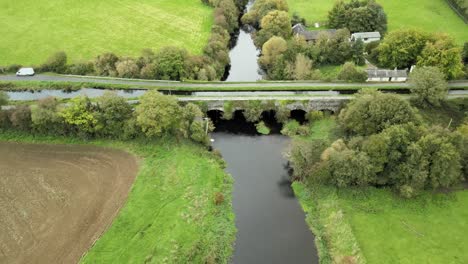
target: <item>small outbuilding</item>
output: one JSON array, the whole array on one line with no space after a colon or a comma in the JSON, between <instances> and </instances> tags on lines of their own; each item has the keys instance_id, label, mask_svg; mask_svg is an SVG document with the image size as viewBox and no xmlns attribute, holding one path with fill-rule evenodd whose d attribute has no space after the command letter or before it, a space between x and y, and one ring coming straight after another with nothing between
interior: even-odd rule
<instances>
[{"instance_id":1,"label":"small outbuilding","mask_svg":"<svg viewBox=\"0 0 468 264\"><path fill-rule=\"evenodd\" d=\"M303 36L305 40L309 43L309 42L313 43L317 41L321 35L326 34L330 36L334 36L335 35L337 30L336 29L318 30L308 30L304 25L299 23L299 24L294 25L292 28L293 34L296 35Z\"/></svg>"},{"instance_id":2,"label":"small outbuilding","mask_svg":"<svg viewBox=\"0 0 468 264\"><path fill-rule=\"evenodd\" d=\"M365 43L369 43L375 41L380 41L381 38L381 34L378 32L358 32L351 34L350 42L351 41L353 42L359 39L360 39Z\"/></svg>"},{"instance_id":3,"label":"small outbuilding","mask_svg":"<svg viewBox=\"0 0 468 264\"><path fill-rule=\"evenodd\" d=\"M408 74L406 70L400 70L394 69L396 70L376 69L369 69L371 70L366 70L368 77L367 82L406 82L408 78Z\"/></svg>"}]
</instances>

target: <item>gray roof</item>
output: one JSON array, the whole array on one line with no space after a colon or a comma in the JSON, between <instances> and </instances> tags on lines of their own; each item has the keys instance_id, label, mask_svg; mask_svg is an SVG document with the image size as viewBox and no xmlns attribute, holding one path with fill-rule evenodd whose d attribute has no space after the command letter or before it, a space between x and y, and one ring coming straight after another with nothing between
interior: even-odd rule
<instances>
[{"instance_id":1,"label":"gray roof","mask_svg":"<svg viewBox=\"0 0 468 264\"><path fill-rule=\"evenodd\" d=\"M305 39L307 41L316 40L318 39L320 35L325 33L331 35L329 36L335 35L335 34L337 30L336 29L320 30L308 30L304 25L300 24L295 24L292 28L293 33L296 35L302 35Z\"/></svg>"},{"instance_id":2,"label":"gray roof","mask_svg":"<svg viewBox=\"0 0 468 264\"><path fill-rule=\"evenodd\" d=\"M400 77L407 77L408 75L406 70L388 70L376 69L372 69L370 70L366 70L367 73L369 78L381 78Z\"/></svg>"},{"instance_id":3,"label":"gray roof","mask_svg":"<svg viewBox=\"0 0 468 264\"><path fill-rule=\"evenodd\" d=\"M381 38L381 36L379 32L356 32L351 35L351 38L362 38L360 39L369 38Z\"/></svg>"}]
</instances>

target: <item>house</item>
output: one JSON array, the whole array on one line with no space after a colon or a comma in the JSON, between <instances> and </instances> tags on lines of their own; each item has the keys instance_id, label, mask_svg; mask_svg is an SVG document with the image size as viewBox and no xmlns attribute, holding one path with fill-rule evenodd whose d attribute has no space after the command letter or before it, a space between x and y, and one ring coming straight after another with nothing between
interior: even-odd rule
<instances>
[{"instance_id":1,"label":"house","mask_svg":"<svg viewBox=\"0 0 468 264\"><path fill-rule=\"evenodd\" d=\"M366 70L368 77L367 82L406 82L408 78L408 74L406 70L400 70L394 69L396 70L376 69L368 69L370 70Z\"/></svg>"},{"instance_id":2,"label":"house","mask_svg":"<svg viewBox=\"0 0 468 264\"><path fill-rule=\"evenodd\" d=\"M299 23L299 24L294 25L292 28L293 34L296 35L303 36L308 43L313 43L317 41L322 34L327 34L330 36L332 36L336 34L336 29L320 30L309 30L303 25Z\"/></svg>"},{"instance_id":3,"label":"house","mask_svg":"<svg viewBox=\"0 0 468 264\"><path fill-rule=\"evenodd\" d=\"M365 43L369 43L375 41L380 41L381 37L380 33L378 32L358 32L351 34L350 42L351 41L353 42L359 39L360 39Z\"/></svg>"}]
</instances>

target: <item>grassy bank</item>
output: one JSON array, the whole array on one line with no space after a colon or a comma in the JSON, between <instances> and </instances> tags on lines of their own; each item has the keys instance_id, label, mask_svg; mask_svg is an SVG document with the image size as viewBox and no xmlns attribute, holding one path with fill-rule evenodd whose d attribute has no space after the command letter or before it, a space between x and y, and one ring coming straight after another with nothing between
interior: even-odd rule
<instances>
[{"instance_id":1,"label":"grassy bank","mask_svg":"<svg viewBox=\"0 0 468 264\"><path fill-rule=\"evenodd\" d=\"M185 141L178 143L171 139L151 141L133 141L127 142L102 140L86 142L78 139L49 137L36 137L14 133L2 132L0 136L1 141L29 142L33 143L88 144L123 149L141 158L140 169L126 204L111 226L83 258L81 263L227 263L232 253L232 247L235 237L234 216L231 205L232 178L224 173L222 160L198 145ZM215 205L215 196L223 194L225 202Z\"/></svg>"},{"instance_id":2,"label":"grassy bank","mask_svg":"<svg viewBox=\"0 0 468 264\"><path fill-rule=\"evenodd\" d=\"M156 50L163 46L172 45L183 47L196 54L201 53L203 47L207 42L213 20L213 9L202 4L200 0L140 0L136 1L122 0L117 3L108 0L100 1L89 0L77 1L47 1L43 0L33 1L21 0L13 2L6 0L0 0L0 36L0 65L7 65L15 63L26 65L43 63L50 54L59 51L65 51L71 62L90 59L105 52L112 52L125 56L137 56L143 48L151 48Z\"/></svg>"},{"instance_id":3,"label":"grassy bank","mask_svg":"<svg viewBox=\"0 0 468 264\"><path fill-rule=\"evenodd\" d=\"M307 221L315 232L319 245L323 249L321 263L331 263L331 261L353 255L357 259L372 263L464 263L468 262L468 255L462 246L468 243L466 235L468 231L468 213L465 209L468 204L468 191L459 191L449 194L434 193L426 192L422 196L412 200L407 200L396 196L390 190L370 188L364 190L342 189L338 190L330 187L313 188L306 184L296 182L293 186L294 190L307 214Z\"/></svg>"},{"instance_id":4,"label":"grassy bank","mask_svg":"<svg viewBox=\"0 0 468 264\"><path fill-rule=\"evenodd\" d=\"M415 28L424 30L430 32L446 32L456 39L459 44L462 44L468 40L468 33L466 24L457 15L444 0L434 0L430 1L422 0L394 1L396 0L376 0L383 6L388 18L388 27L389 31L404 28ZM329 0L319 0L315 1L301 0L287 0L290 8L290 13L296 12L302 16L311 24L320 21L327 21L328 12L332 7L335 1Z\"/></svg>"}]
</instances>

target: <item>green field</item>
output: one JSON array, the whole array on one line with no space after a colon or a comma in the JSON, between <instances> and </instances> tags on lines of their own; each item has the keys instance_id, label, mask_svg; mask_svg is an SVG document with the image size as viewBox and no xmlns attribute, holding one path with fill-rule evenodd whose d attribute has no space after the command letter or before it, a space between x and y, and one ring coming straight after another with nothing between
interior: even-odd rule
<instances>
[{"instance_id":1,"label":"green field","mask_svg":"<svg viewBox=\"0 0 468 264\"><path fill-rule=\"evenodd\" d=\"M377 0L378 3L382 4L388 17L389 31L402 28L412 28L421 29L430 32L444 32L448 33L456 39L459 44L468 41L468 25L465 24L448 5L445 0L381 0ZM305 18L311 26L316 21L327 21L328 11L333 7L334 0L316 0L312 1L306 0L288 0L290 13L296 12Z\"/></svg>"},{"instance_id":2,"label":"green field","mask_svg":"<svg viewBox=\"0 0 468 264\"><path fill-rule=\"evenodd\" d=\"M295 191L308 215L307 221L324 241L323 259L322 264L334 257L342 257L348 255L361 255L369 263L468 263L468 255L464 246L468 244L468 213L466 209L468 205L468 191L460 191L449 194L435 194L427 192L421 197L411 200L406 200L395 195L390 190L370 188L363 190L344 189L338 190L334 188L323 187L315 190L297 182L293 186Z\"/></svg>"},{"instance_id":3,"label":"green field","mask_svg":"<svg viewBox=\"0 0 468 264\"><path fill-rule=\"evenodd\" d=\"M211 26L213 22L213 9L203 5L200 0L121 0L117 1L103 0L83 0L79 1L61 0L50 1L44 0L31 1L27 0L10 1L6 0L0 0L0 65L7 65L16 63L27 65L43 63L50 54L59 51L65 51L69 57L69 61L73 62L91 59L97 55L110 51L122 56L134 56L139 54L142 49L147 48L157 49L166 45L174 45L186 48L193 53L200 53L208 39Z\"/></svg>"},{"instance_id":4,"label":"green field","mask_svg":"<svg viewBox=\"0 0 468 264\"><path fill-rule=\"evenodd\" d=\"M172 139L163 139L152 141L97 141L85 142L77 139L52 137L37 137L15 132L0 132L0 141L89 144L123 149L140 157L140 169L126 204L111 226L84 257L81 263L227 263L230 259L236 232L231 202L232 178L224 173L222 160L199 145L184 141L177 143ZM214 200L217 192L224 194L225 201L216 206Z\"/></svg>"}]
</instances>

